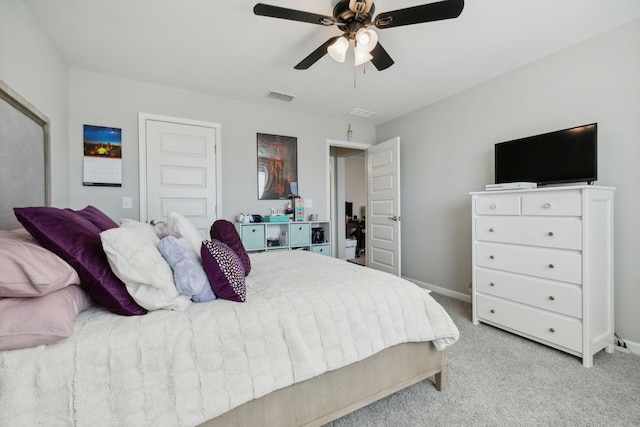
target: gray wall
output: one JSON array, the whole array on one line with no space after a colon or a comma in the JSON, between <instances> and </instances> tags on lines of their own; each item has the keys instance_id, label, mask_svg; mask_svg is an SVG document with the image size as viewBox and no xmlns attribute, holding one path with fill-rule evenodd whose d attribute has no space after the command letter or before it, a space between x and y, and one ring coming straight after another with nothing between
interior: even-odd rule
<instances>
[{"instance_id":1,"label":"gray wall","mask_svg":"<svg viewBox=\"0 0 640 427\"><path fill-rule=\"evenodd\" d=\"M19 0L1 0L0 5L0 79L40 111L47 116L50 121L51 160L52 176L52 205L63 207L69 205L68 176L68 145L69 72L67 66L54 47L43 34L33 18Z\"/></svg>"},{"instance_id":2,"label":"gray wall","mask_svg":"<svg viewBox=\"0 0 640 427\"><path fill-rule=\"evenodd\" d=\"M366 160L365 152L361 152L345 158L345 200L353 203L353 214L362 220L361 208L367 205Z\"/></svg>"},{"instance_id":3,"label":"gray wall","mask_svg":"<svg viewBox=\"0 0 640 427\"><path fill-rule=\"evenodd\" d=\"M70 204L77 209L91 203L116 218L130 217L139 218L138 140L138 112L148 113L220 123L222 136L222 218L233 219L239 211L266 215L271 207L286 207L286 201L258 201L257 196L257 132L298 137L298 167L299 191L302 197L312 199L314 205L305 213L318 213L321 219L327 219L328 203L327 184L326 139L340 139L345 134L349 122L359 135L373 142L374 138L374 125L355 124L345 115L344 121L293 112L280 108L276 100L271 108L149 84L126 80L89 72L72 69L70 73L70 117L69 138L70 160ZM123 137L123 187L82 187L82 130L84 124L121 127ZM133 210L122 210L122 196L133 197Z\"/></svg>"},{"instance_id":4,"label":"gray wall","mask_svg":"<svg viewBox=\"0 0 640 427\"><path fill-rule=\"evenodd\" d=\"M471 278L471 209L469 192L483 190L485 185L493 182L493 145L498 142L598 121L599 129L598 154L599 158L598 185L616 187L615 204L615 320L617 334L636 343L640 342L640 288L638 281L640 274L640 222L637 214L640 210L640 166L640 40L640 20L604 34L378 127L376 137L379 142L397 135L401 136L402 224L402 270L404 275L430 285L465 295Z\"/></svg>"}]
</instances>

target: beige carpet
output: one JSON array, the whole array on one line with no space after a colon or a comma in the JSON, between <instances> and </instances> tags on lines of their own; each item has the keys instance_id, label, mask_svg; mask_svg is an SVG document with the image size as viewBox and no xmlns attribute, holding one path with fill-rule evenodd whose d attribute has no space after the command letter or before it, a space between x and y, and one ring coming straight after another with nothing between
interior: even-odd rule
<instances>
[{"instance_id":1,"label":"beige carpet","mask_svg":"<svg viewBox=\"0 0 640 427\"><path fill-rule=\"evenodd\" d=\"M443 392L437 391L429 379L329 424L333 427L360 426L634 426L640 426L640 356L616 352L609 354L602 351L595 355L593 368L584 368L578 358L487 325L473 326L471 322L471 305L442 295L432 294L448 311L461 332L461 339L450 348L448 384Z\"/></svg>"}]
</instances>

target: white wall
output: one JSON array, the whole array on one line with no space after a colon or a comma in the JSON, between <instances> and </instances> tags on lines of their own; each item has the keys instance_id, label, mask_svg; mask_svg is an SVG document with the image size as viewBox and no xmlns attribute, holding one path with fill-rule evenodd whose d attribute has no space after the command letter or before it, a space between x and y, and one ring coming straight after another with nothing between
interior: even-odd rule
<instances>
[{"instance_id":1,"label":"white wall","mask_svg":"<svg viewBox=\"0 0 640 427\"><path fill-rule=\"evenodd\" d=\"M637 214L640 210L640 166L640 19L611 32L601 35L432 105L377 127L377 141L383 141L397 135L401 136L402 200L403 225L402 232L402 269L405 276L459 293L466 293L471 277L471 209L469 192L483 190L485 185L493 182L493 145L498 142L594 122L599 126L598 154L599 158L598 185L617 187L615 203L615 321L618 336L640 343L640 261L640 222Z\"/></svg>"},{"instance_id":2,"label":"white wall","mask_svg":"<svg viewBox=\"0 0 640 427\"><path fill-rule=\"evenodd\" d=\"M357 218L362 219L361 208L367 205L366 178L366 158L364 150L362 153L352 155L345 158L345 200L353 203L353 215L359 217Z\"/></svg>"},{"instance_id":3,"label":"white wall","mask_svg":"<svg viewBox=\"0 0 640 427\"><path fill-rule=\"evenodd\" d=\"M52 176L52 204L61 207L68 205L68 132L69 79L67 66L54 47L44 35L26 7L19 0L1 0L0 5L0 79L50 119L51 166Z\"/></svg>"},{"instance_id":4,"label":"white wall","mask_svg":"<svg viewBox=\"0 0 640 427\"><path fill-rule=\"evenodd\" d=\"M285 207L286 201L259 201L257 197L257 132L298 137L298 171L300 196L313 199L313 206L306 213L318 213L321 220L326 220L328 198L326 181L328 166L325 162L326 139L339 139L345 134L348 124L366 140L373 141L375 132L374 125L352 123L346 115L343 121L288 111L280 108L275 100L273 107L266 107L140 82L121 79L90 72L72 69L70 73L70 118L69 136L70 158L70 203L74 209L91 203L115 218L139 217L138 138L138 112L148 113L220 123L222 136L222 218L233 219L240 212L267 215L269 207ZM107 126L122 128L123 150L123 187L82 187L82 130L84 124ZM122 196L133 197L133 210L122 210Z\"/></svg>"}]
</instances>

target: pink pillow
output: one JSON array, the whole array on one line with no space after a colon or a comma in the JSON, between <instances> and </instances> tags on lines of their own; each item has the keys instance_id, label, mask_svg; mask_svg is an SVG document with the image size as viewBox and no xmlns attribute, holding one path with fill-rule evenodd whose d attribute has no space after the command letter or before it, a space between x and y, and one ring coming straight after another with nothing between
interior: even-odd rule
<instances>
[{"instance_id":1,"label":"pink pillow","mask_svg":"<svg viewBox=\"0 0 640 427\"><path fill-rule=\"evenodd\" d=\"M49 344L60 341L72 335L74 326L74 322L78 314L92 305L91 299L78 285L72 285L40 297L24 298L0 298L0 350L7 350L32 347L45 344Z\"/></svg>"},{"instance_id":2,"label":"pink pillow","mask_svg":"<svg viewBox=\"0 0 640 427\"><path fill-rule=\"evenodd\" d=\"M0 230L0 297L34 297L48 294L72 284L79 284L80 280L75 270L67 263L55 254L44 248L25 230L10 231Z\"/></svg>"},{"instance_id":3,"label":"pink pillow","mask_svg":"<svg viewBox=\"0 0 640 427\"><path fill-rule=\"evenodd\" d=\"M236 253L224 243L216 240L202 242L201 251L202 263L209 280L213 293L219 298L243 303L246 299L246 290L245 275L243 267Z\"/></svg>"}]
</instances>

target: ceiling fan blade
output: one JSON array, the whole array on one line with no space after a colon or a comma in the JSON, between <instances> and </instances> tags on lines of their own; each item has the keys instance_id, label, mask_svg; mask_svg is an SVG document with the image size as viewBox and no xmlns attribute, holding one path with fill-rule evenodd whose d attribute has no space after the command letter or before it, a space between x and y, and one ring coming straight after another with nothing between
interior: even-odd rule
<instances>
[{"instance_id":1,"label":"ceiling fan blade","mask_svg":"<svg viewBox=\"0 0 640 427\"><path fill-rule=\"evenodd\" d=\"M388 68L394 64L393 60L379 42L374 49L370 53L373 57L370 61L376 68L378 71L382 71Z\"/></svg>"},{"instance_id":2,"label":"ceiling fan blade","mask_svg":"<svg viewBox=\"0 0 640 427\"><path fill-rule=\"evenodd\" d=\"M259 3L254 6L254 14L256 15L277 18L327 26L334 25L336 21L335 17L328 16L302 11L295 10L281 7Z\"/></svg>"},{"instance_id":3,"label":"ceiling fan blade","mask_svg":"<svg viewBox=\"0 0 640 427\"><path fill-rule=\"evenodd\" d=\"M337 36L331 38L315 50L293 68L300 70L306 70L312 65L324 56L327 52L327 48L338 39L343 36Z\"/></svg>"},{"instance_id":4,"label":"ceiling fan blade","mask_svg":"<svg viewBox=\"0 0 640 427\"><path fill-rule=\"evenodd\" d=\"M464 0L446 0L388 12L384 12L376 16L375 21L375 26L381 29L434 21L456 18L460 15L464 7Z\"/></svg>"}]
</instances>

